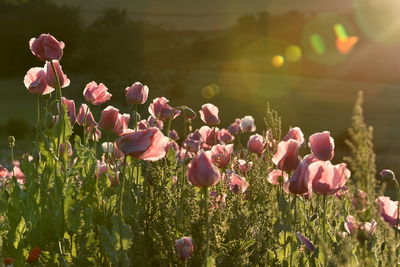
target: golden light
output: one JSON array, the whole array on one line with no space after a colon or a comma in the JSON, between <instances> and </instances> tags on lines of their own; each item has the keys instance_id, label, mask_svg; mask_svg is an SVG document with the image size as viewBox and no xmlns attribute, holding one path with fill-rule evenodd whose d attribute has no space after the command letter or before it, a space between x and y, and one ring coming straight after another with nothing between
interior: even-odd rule
<instances>
[{"instance_id":1,"label":"golden light","mask_svg":"<svg viewBox=\"0 0 400 267\"><path fill-rule=\"evenodd\" d=\"M302 51L300 47L295 45L291 45L287 47L285 51L285 57L287 61L292 62L297 62L301 59L302 55Z\"/></svg>"},{"instance_id":2,"label":"golden light","mask_svg":"<svg viewBox=\"0 0 400 267\"><path fill-rule=\"evenodd\" d=\"M283 66L283 65L285 61L284 57L281 55L275 55L272 59L272 64L273 66L278 68L282 66Z\"/></svg>"}]
</instances>

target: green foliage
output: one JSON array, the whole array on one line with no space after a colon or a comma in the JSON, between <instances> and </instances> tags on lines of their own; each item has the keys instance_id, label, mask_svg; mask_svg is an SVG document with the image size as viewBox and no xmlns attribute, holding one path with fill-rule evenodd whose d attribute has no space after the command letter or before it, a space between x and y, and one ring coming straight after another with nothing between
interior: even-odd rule
<instances>
[{"instance_id":1,"label":"green foliage","mask_svg":"<svg viewBox=\"0 0 400 267\"><path fill-rule=\"evenodd\" d=\"M26 177L24 184L16 178L1 178L0 193L0 257L14 257L16 266L25 266L31 248L38 246L42 251L37 264L47 266L169 266L309 266L395 266L397 261L398 234L378 217L372 201L375 197L375 169L372 142L372 130L363 122L360 93L354 113L349 143L353 154L348 160L354 176L348 181L349 193L339 196L324 196L315 194L309 198L286 193L284 184L274 185L267 181L268 174L275 168L271 159L282 136L281 119L277 112L268 106L265 119L267 140L266 151L261 157L244 149L236 149L228 166L219 170L224 173L218 184L210 188L209 195L189 183L187 179L187 162L178 160L172 147L163 159L153 162L122 156L116 151L104 153L99 150L101 146L97 141L85 140L78 135L73 136L73 127L64 113L64 125L48 123L51 107L46 107L47 114L41 118L37 131L37 138L32 152L33 158L25 156L20 158L20 166ZM377 231L369 237L361 232L346 234L344 224L348 215L353 215L359 222L378 221ZM182 262L177 256L174 247L176 240L185 236L191 237L194 244L194 256ZM236 172L250 183L244 194L231 189L228 172ZM359 187L368 193L367 209L358 209L354 204L354 195ZM72 156L60 155L58 145L66 141L72 142L74 149ZM248 172L242 172L237 163L238 158L254 164ZM298 238L300 233L313 244L314 250ZM206 259L207 244L209 240L209 253Z\"/></svg>"},{"instance_id":2,"label":"green foliage","mask_svg":"<svg viewBox=\"0 0 400 267\"><path fill-rule=\"evenodd\" d=\"M352 156L344 159L349 163L349 165L352 171L352 179L354 182L356 187L366 192L371 196L375 195L376 179L375 154L373 148L373 128L365 123L364 118L362 105L363 103L363 94L361 90L359 93L354 107L352 119L352 125L349 129L349 140L346 140L346 144L350 147Z\"/></svg>"}]
</instances>

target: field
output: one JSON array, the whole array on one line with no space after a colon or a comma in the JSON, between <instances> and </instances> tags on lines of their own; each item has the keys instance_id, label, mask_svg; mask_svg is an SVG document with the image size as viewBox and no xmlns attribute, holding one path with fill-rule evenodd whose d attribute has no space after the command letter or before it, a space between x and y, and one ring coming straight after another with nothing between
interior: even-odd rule
<instances>
[{"instance_id":1,"label":"field","mask_svg":"<svg viewBox=\"0 0 400 267\"><path fill-rule=\"evenodd\" d=\"M218 105L228 103L221 112L222 123L226 126L236 117L241 117L247 114L252 114L258 123L262 125L267 102L282 115L284 127L300 125L305 133L310 133L329 128L336 139L339 155L345 155L347 150L343 140L347 137L347 130L351 122L351 113L358 91L363 91L365 97L364 110L367 123L374 127L374 143L377 154L377 164L382 168L395 168L400 161L400 156L397 152L400 148L400 141L396 137L400 132L400 124L396 123L400 120L400 107L397 103L400 85L396 84L363 82L296 76L220 71L192 71L187 79L183 90L183 95L175 100L176 104L185 104L200 109L199 100L204 98L201 93L203 87L212 84L218 84L221 93L211 100ZM10 105L0 105L0 125L5 124L13 117L22 120L30 127L35 127L35 111L36 99L25 90L21 78L0 81L3 103L13 103L11 112ZM71 77L72 83L65 91L65 96L79 99L85 85L90 77ZM167 94L166 90L159 89L150 91L150 99ZM0 143L4 149L7 144L6 140L7 136L3 130ZM114 93L122 95L122 88L112 88ZM29 145L25 135L22 141L23 146ZM117 105L124 104L120 102L113 102Z\"/></svg>"}]
</instances>

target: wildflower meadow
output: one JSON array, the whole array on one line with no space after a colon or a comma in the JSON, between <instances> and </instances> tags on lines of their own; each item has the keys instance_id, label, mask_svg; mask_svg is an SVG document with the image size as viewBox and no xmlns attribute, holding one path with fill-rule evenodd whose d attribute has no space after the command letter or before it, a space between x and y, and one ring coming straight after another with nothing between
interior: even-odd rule
<instances>
[{"instance_id":1,"label":"wildflower meadow","mask_svg":"<svg viewBox=\"0 0 400 267\"><path fill-rule=\"evenodd\" d=\"M218 106L206 102L199 111L187 106L174 106L174 100L160 96L152 100L147 98L152 85L134 81L118 93L125 97L129 110L106 105L112 95L101 81L88 81L80 99L66 99L63 93L73 81L62 71L65 44L48 33L25 41L39 67L28 66L23 82L36 107L36 132L31 137L31 146L23 153L14 153L18 140L10 135L7 160L0 163L0 257L4 266L397 266L399 261L399 203L384 194L389 189L400 195L399 184L392 170L376 170L372 128L365 123L363 116L363 95L361 91L355 103L347 144L352 154L344 158L335 156L335 142L328 129L305 137L299 125L283 130L280 112L267 104L264 121L256 121L244 109L242 118L229 118L231 125L221 125ZM204 125L195 130L193 124L197 120Z\"/></svg>"}]
</instances>

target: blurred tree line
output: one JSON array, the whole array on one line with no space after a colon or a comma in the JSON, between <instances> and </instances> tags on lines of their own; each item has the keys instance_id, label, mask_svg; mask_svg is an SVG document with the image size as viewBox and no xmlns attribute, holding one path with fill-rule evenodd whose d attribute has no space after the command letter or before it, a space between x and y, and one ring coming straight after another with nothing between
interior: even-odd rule
<instances>
[{"instance_id":1,"label":"blurred tree line","mask_svg":"<svg viewBox=\"0 0 400 267\"><path fill-rule=\"evenodd\" d=\"M38 61L32 57L28 48L28 40L43 33L50 33L66 43L65 56L62 63L66 72L71 75L89 75L93 80L100 79L114 85L110 87L123 87L137 79L152 84L152 89L161 86L167 89L167 97L179 97L184 95L187 76L193 70L236 70L243 71L235 61L246 60L255 66L252 70L267 73L281 73L340 78L361 79L377 79L390 80L391 76L385 72L377 70L382 64L369 64L371 58L363 56L350 58L350 63L342 60L342 65L322 64L311 62L304 54L300 64L287 64L278 70L270 64L272 55L285 54L285 48L293 43L312 54L308 39L304 37L305 25L321 14L314 12L300 12L295 10L280 14L271 14L265 11L259 13L241 16L233 26L227 29L202 31L190 30L176 30L163 25L130 18L125 9L106 9L97 17L89 21L83 11L78 7L70 5L58 5L50 0L0 0L0 35L3 39L0 43L0 78L22 77L30 66L38 66ZM368 48L379 54L385 66L397 63L389 53L383 54L382 47L368 43ZM335 40L332 25L328 27L324 26L322 30L326 33L325 42L335 50ZM357 46L366 46L366 38L358 28L354 27L353 32L360 40ZM341 16L355 24L353 14L342 14ZM336 51L331 58L345 57ZM351 66L346 72L341 71L345 64Z\"/></svg>"},{"instance_id":2,"label":"blurred tree line","mask_svg":"<svg viewBox=\"0 0 400 267\"><path fill-rule=\"evenodd\" d=\"M295 11L283 15L271 16L266 12L262 12L257 15L248 15L241 17L233 27L224 31L186 31L175 30L161 25L143 21L130 19L126 11L118 9L108 9L88 24L84 22L84 15L79 7L68 5L58 5L51 1L41 0L0 0L0 33L3 40L0 44L0 55L2 59L0 71L0 77L20 76L27 71L27 67L37 65L37 60L31 56L28 47L29 39L43 33L50 33L66 43L65 56L63 60L63 66L71 73L86 73L97 76L129 76L133 74L151 72L162 69L181 70L187 71L204 66L204 62L213 61L222 61L236 56L240 56L244 47L249 43L267 34L288 40L297 41L300 28L305 20L304 15ZM278 30L269 24L281 24ZM288 23L289 19L298 23Z\"/></svg>"}]
</instances>

